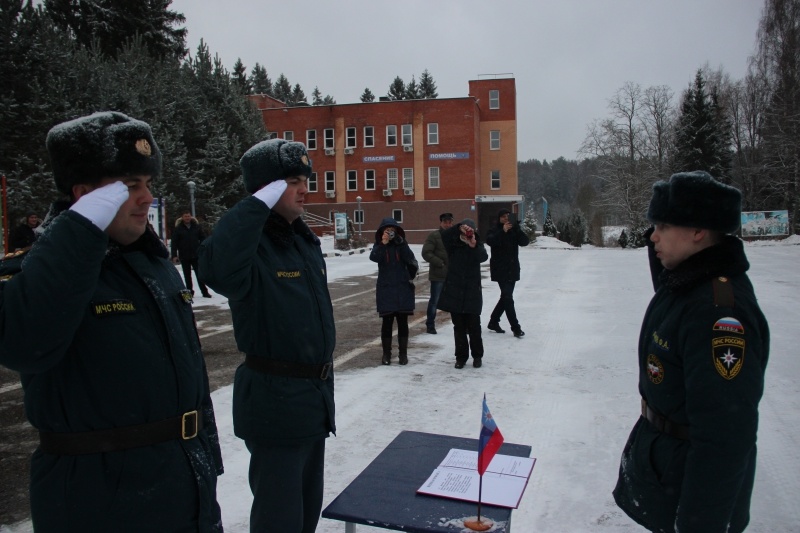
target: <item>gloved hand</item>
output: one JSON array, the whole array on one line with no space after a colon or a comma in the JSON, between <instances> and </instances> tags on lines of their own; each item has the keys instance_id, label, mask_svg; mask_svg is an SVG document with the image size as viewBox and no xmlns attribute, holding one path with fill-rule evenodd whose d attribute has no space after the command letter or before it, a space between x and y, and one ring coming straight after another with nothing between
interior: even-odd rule
<instances>
[{"instance_id":1,"label":"gloved hand","mask_svg":"<svg viewBox=\"0 0 800 533\"><path fill-rule=\"evenodd\" d=\"M278 179L278 180L271 182L264 187L254 193L253 196L265 203L270 210L278 201L287 187L287 182L283 179Z\"/></svg>"},{"instance_id":2,"label":"gloved hand","mask_svg":"<svg viewBox=\"0 0 800 533\"><path fill-rule=\"evenodd\" d=\"M105 231L116 215L119 209L122 205L129 197L128 185L121 181L117 181L93 190L79 198L69 209L82 215L87 218L102 231Z\"/></svg>"}]
</instances>

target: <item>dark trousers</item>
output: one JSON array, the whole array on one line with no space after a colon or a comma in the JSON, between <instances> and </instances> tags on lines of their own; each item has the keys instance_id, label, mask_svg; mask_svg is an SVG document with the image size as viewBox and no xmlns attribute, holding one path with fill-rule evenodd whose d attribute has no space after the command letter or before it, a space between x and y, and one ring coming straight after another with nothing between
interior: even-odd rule
<instances>
[{"instance_id":1,"label":"dark trousers","mask_svg":"<svg viewBox=\"0 0 800 533\"><path fill-rule=\"evenodd\" d=\"M408 314L393 313L382 316L381 337L384 338L391 338L392 336L393 321L396 317L398 329L398 338L409 336L408 319Z\"/></svg>"},{"instance_id":2,"label":"dark trousers","mask_svg":"<svg viewBox=\"0 0 800 533\"><path fill-rule=\"evenodd\" d=\"M249 481L253 497L250 519L250 533L258 533L285 532L290 533L313 533L316 529L322 508L324 471L325 438L307 444L269 445L246 441L246 445L251 454L249 473Z\"/></svg>"},{"instance_id":3,"label":"dark trousers","mask_svg":"<svg viewBox=\"0 0 800 533\"><path fill-rule=\"evenodd\" d=\"M189 260L181 260L181 264L184 278L187 289L193 292L193 284L191 272L193 268L197 275L198 269L198 258ZM208 289L198 276L198 284L202 294L204 295L208 293Z\"/></svg>"},{"instance_id":4,"label":"dark trousers","mask_svg":"<svg viewBox=\"0 0 800 533\"><path fill-rule=\"evenodd\" d=\"M497 282L501 292L500 298L491 314L490 319L490 323L498 323L504 312L512 329L516 329L520 327L516 314L513 294L516 282L514 281L499 281Z\"/></svg>"},{"instance_id":5,"label":"dark trousers","mask_svg":"<svg viewBox=\"0 0 800 533\"><path fill-rule=\"evenodd\" d=\"M474 359L479 359L483 357L484 351L481 333L480 314L451 313L451 319L453 323L453 327L455 343L455 356L457 361L466 362L469 357L470 350Z\"/></svg>"},{"instance_id":6,"label":"dark trousers","mask_svg":"<svg viewBox=\"0 0 800 533\"><path fill-rule=\"evenodd\" d=\"M443 281L436 281L430 280L430 296L427 308L427 313L426 326L429 328L435 328L435 320L437 309L437 304L443 289L444 283Z\"/></svg>"}]
</instances>

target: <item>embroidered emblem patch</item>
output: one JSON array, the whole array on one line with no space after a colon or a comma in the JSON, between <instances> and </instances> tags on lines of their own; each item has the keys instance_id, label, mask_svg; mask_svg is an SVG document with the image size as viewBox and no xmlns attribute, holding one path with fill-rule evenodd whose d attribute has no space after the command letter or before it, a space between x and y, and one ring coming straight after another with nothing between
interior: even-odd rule
<instances>
[{"instance_id":1,"label":"embroidered emblem patch","mask_svg":"<svg viewBox=\"0 0 800 533\"><path fill-rule=\"evenodd\" d=\"M655 384L659 384L663 381L664 377L664 369L663 365L659 359L655 355L649 354L647 360L647 374L650 381Z\"/></svg>"},{"instance_id":2,"label":"embroidered emblem patch","mask_svg":"<svg viewBox=\"0 0 800 533\"><path fill-rule=\"evenodd\" d=\"M309 165L309 160L308 158L305 154L301 156L301 160L303 164L307 166Z\"/></svg>"},{"instance_id":3,"label":"embroidered emblem patch","mask_svg":"<svg viewBox=\"0 0 800 533\"><path fill-rule=\"evenodd\" d=\"M193 296L191 291L185 289L180 291L180 296L185 303L192 304L193 302Z\"/></svg>"},{"instance_id":4,"label":"embroidered emblem patch","mask_svg":"<svg viewBox=\"0 0 800 533\"><path fill-rule=\"evenodd\" d=\"M107 301L91 303L91 311L95 316L100 317L123 314L131 314L137 312L134 303L130 300L116 299Z\"/></svg>"},{"instance_id":5,"label":"embroidered emblem patch","mask_svg":"<svg viewBox=\"0 0 800 533\"><path fill-rule=\"evenodd\" d=\"M140 154L147 157L151 157L152 151L151 146L147 139L142 138L136 141L135 146L136 151Z\"/></svg>"},{"instance_id":6,"label":"embroidered emblem patch","mask_svg":"<svg viewBox=\"0 0 800 533\"><path fill-rule=\"evenodd\" d=\"M712 329L715 331L723 331L740 334L744 334L744 329L741 323L736 319L732 317L725 317L718 320L714 325Z\"/></svg>"},{"instance_id":7,"label":"embroidered emblem patch","mask_svg":"<svg viewBox=\"0 0 800 533\"><path fill-rule=\"evenodd\" d=\"M742 369L745 351L745 340L738 337L726 337L712 338L712 352L714 364L717 371L723 378L730 380L736 377Z\"/></svg>"},{"instance_id":8,"label":"embroidered emblem patch","mask_svg":"<svg viewBox=\"0 0 800 533\"><path fill-rule=\"evenodd\" d=\"M660 348L664 350L669 350L669 341L659 336L658 332L654 331L652 336L654 345L655 343Z\"/></svg>"},{"instance_id":9,"label":"embroidered emblem patch","mask_svg":"<svg viewBox=\"0 0 800 533\"><path fill-rule=\"evenodd\" d=\"M299 278L301 277L301 273L298 269L297 271L277 271L277 274L276 272L278 278Z\"/></svg>"}]
</instances>

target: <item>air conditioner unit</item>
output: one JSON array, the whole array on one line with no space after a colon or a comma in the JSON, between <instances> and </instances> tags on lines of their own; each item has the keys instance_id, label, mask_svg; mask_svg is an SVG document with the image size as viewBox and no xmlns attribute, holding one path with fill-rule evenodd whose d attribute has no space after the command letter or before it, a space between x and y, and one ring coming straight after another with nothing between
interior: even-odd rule
<instances>
[{"instance_id":1,"label":"air conditioner unit","mask_svg":"<svg viewBox=\"0 0 800 533\"><path fill-rule=\"evenodd\" d=\"M384 197L392 196L392 190L387 189L382 191Z\"/></svg>"},{"instance_id":2,"label":"air conditioner unit","mask_svg":"<svg viewBox=\"0 0 800 533\"><path fill-rule=\"evenodd\" d=\"M325 193L325 197L328 198L335 198L336 194L335 191L329 191Z\"/></svg>"},{"instance_id":3,"label":"air conditioner unit","mask_svg":"<svg viewBox=\"0 0 800 533\"><path fill-rule=\"evenodd\" d=\"M332 149L328 148L330 149L325 149L325 155L327 156L331 156L335 155L335 149Z\"/></svg>"},{"instance_id":4,"label":"air conditioner unit","mask_svg":"<svg viewBox=\"0 0 800 533\"><path fill-rule=\"evenodd\" d=\"M350 155L352 155L354 153L354 149L352 148L349 148L345 149L345 154Z\"/></svg>"},{"instance_id":5,"label":"air conditioner unit","mask_svg":"<svg viewBox=\"0 0 800 533\"><path fill-rule=\"evenodd\" d=\"M414 190L412 189L404 189L404 195L409 196L413 196L414 194Z\"/></svg>"},{"instance_id":6,"label":"air conditioner unit","mask_svg":"<svg viewBox=\"0 0 800 533\"><path fill-rule=\"evenodd\" d=\"M411 145L404 145L403 148L404 151L407 152L413 152L413 146Z\"/></svg>"}]
</instances>

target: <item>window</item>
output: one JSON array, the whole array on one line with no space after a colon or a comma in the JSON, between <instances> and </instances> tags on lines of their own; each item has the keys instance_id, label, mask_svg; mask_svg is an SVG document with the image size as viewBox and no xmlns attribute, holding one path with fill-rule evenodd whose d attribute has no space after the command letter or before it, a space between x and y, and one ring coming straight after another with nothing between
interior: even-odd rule
<instances>
[{"instance_id":1,"label":"window","mask_svg":"<svg viewBox=\"0 0 800 533\"><path fill-rule=\"evenodd\" d=\"M400 209L396 209L392 210L392 218L394 218L394 220L400 224L404 223L403 222L403 211Z\"/></svg>"},{"instance_id":2,"label":"window","mask_svg":"<svg viewBox=\"0 0 800 533\"><path fill-rule=\"evenodd\" d=\"M489 90L489 109L499 109L500 106L499 101L499 90Z\"/></svg>"},{"instance_id":3,"label":"window","mask_svg":"<svg viewBox=\"0 0 800 533\"><path fill-rule=\"evenodd\" d=\"M324 129L324 149L334 149L334 131L332 128Z\"/></svg>"},{"instance_id":4,"label":"window","mask_svg":"<svg viewBox=\"0 0 800 533\"><path fill-rule=\"evenodd\" d=\"M386 142L387 146L397 146L397 129L396 125L386 125Z\"/></svg>"},{"instance_id":5,"label":"window","mask_svg":"<svg viewBox=\"0 0 800 533\"><path fill-rule=\"evenodd\" d=\"M353 191L357 190L357 170L347 170L347 191Z\"/></svg>"},{"instance_id":6,"label":"window","mask_svg":"<svg viewBox=\"0 0 800 533\"><path fill-rule=\"evenodd\" d=\"M292 141L294 140L293 131L285 131L283 134L283 139L287 141Z\"/></svg>"},{"instance_id":7,"label":"window","mask_svg":"<svg viewBox=\"0 0 800 533\"><path fill-rule=\"evenodd\" d=\"M412 133L412 127L409 123L402 126L402 146L409 146L413 144Z\"/></svg>"},{"instance_id":8,"label":"window","mask_svg":"<svg viewBox=\"0 0 800 533\"><path fill-rule=\"evenodd\" d=\"M366 126L363 131L364 139L363 143L364 147L374 147L374 127L370 126Z\"/></svg>"},{"instance_id":9,"label":"window","mask_svg":"<svg viewBox=\"0 0 800 533\"><path fill-rule=\"evenodd\" d=\"M403 168L403 189L413 189L413 168Z\"/></svg>"},{"instance_id":10,"label":"window","mask_svg":"<svg viewBox=\"0 0 800 533\"><path fill-rule=\"evenodd\" d=\"M429 167L428 172L428 188L440 188L440 176L439 167Z\"/></svg>"},{"instance_id":11,"label":"window","mask_svg":"<svg viewBox=\"0 0 800 533\"><path fill-rule=\"evenodd\" d=\"M398 189L398 170L395 168L391 168L387 170L387 189Z\"/></svg>"},{"instance_id":12,"label":"window","mask_svg":"<svg viewBox=\"0 0 800 533\"><path fill-rule=\"evenodd\" d=\"M375 170L369 169L371 170L365 170L364 177L365 182L364 183L364 190L374 190L376 185L376 175Z\"/></svg>"},{"instance_id":13,"label":"window","mask_svg":"<svg viewBox=\"0 0 800 533\"><path fill-rule=\"evenodd\" d=\"M331 192L335 191L335 171L325 171L325 192Z\"/></svg>"},{"instance_id":14,"label":"window","mask_svg":"<svg viewBox=\"0 0 800 533\"><path fill-rule=\"evenodd\" d=\"M353 148L357 147L356 131L356 127L347 127L346 130L346 148Z\"/></svg>"},{"instance_id":15,"label":"window","mask_svg":"<svg viewBox=\"0 0 800 533\"><path fill-rule=\"evenodd\" d=\"M428 139L427 143L430 145L439 143L438 134L439 136L438 129L438 123L429 123L427 128L428 132Z\"/></svg>"},{"instance_id":16,"label":"window","mask_svg":"<svg viewBox=\"0 0 800 533\"><path fill-rule=\"evenodd\" d=\"M500 189L500 171L498 170L493 170L491 173L491 181L490 185L491 189Z\"/></svg>"},{"instance_id":17,"label":"window","mask_svg":"<svg viewBox=\"0 0 800 533\"><path fill-rule=\"evenodd\" d=\"M354 210L354 223L357 224L363 224L364 222L364 211L362 210L358 209Z\"/></svg>"},{"instance_id":18,"label":"window","mask_svg":"<svg viewBox=\"0 0 800 533\"><path fill-rule=\"evenodd\" d=\"M311 176L309 177L307 182L308 192L318 192L318 179L317 174L316 172L312 172Z\"/></svg>"},{"instance_id":19,"label":"window","mask_svg":"<svg viewBox=\"0 0 800 533\"><path fill-rule=\"evenodd\" d=\"M278 132L270 132L267 134L267 138L271 140L272 139L276 139L278 134L276 133Z\"/></svg>"},{"instance_id":20,"label":"window","mask_svg":"<svg viewBox=\"0 0 800 533\"><path fill-rule=\"evenodd\" d=\"M490 130L490 150L500 150L500 130Z\"/></svg>"},{"instance_id":21,"label":"window","mask_svg":"<svg viewBox=\"0 0 800 533\"><path fill-rule=\"evenodd\" d=\"M307 130L306 135L306 145L308 150L317 150L317 134L316 130Z\"/></svg>"}]
</instances>

